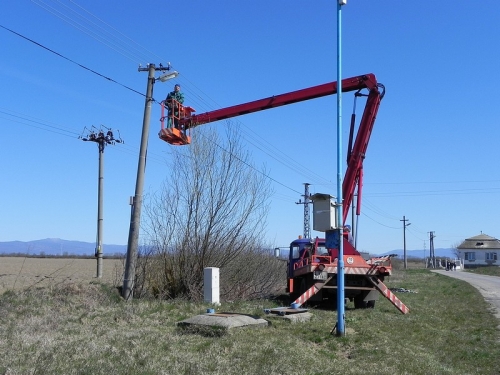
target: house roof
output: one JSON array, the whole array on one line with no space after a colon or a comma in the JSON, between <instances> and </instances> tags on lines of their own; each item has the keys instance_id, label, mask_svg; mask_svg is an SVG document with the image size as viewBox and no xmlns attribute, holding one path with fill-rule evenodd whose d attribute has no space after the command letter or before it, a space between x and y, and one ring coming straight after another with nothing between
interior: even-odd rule
<instances>
[{"instance_id":1,"label":"house roof","mask_svg":"<svg viewBox=\"0 0 500 375\"><path fill-rule=\"evenodd\" d=\"M480 250L483 249L487 250L492 249L500 249L500 241L493 237L489 236L485 234L481 234L467 239L458 246L457 249L476 249Z\"/></svg>"}]
</instances>

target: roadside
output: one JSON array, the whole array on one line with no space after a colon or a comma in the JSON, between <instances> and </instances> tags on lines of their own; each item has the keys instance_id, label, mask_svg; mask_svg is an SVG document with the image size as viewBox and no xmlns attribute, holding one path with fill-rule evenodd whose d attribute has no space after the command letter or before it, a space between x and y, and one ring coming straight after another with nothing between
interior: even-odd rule
<instances>
[{"instance_id":1,"label":"roadside","mask_svg":"<svg viewBox=\"0 0 500 375\"><path fill-rule=\"evenodd\" d=\"M500 277L477 274L469 272L459 272L440 270L432 270L432 272L438 273L447 276L465 281L478 289L485 299L491 306L493 314L499 319L499 323L498 327L500 330Z\"/></svg>"}]
</instances>

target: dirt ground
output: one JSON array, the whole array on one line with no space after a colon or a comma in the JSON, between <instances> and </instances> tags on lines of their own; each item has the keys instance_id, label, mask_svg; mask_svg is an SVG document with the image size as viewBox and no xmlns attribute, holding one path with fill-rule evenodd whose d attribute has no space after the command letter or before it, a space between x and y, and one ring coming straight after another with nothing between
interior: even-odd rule
<instances>
[{"instance_id":1,"label":"dirt ground","mask_svg":"<svg viewBox=\"0 0 500 375\"><path fill-rule=\"evenodd\" d=\"M7 290L19 290L27 288L51 285L59 283L63 283L98 280L96 277L97 269L97 259L59 258L38 258L16 257L0 257L0 295ZM113 285L121 285L123 278L124 261L121 259L104 259L103 264L101 281L110 283Z\"/></svg>"}]
</instances>

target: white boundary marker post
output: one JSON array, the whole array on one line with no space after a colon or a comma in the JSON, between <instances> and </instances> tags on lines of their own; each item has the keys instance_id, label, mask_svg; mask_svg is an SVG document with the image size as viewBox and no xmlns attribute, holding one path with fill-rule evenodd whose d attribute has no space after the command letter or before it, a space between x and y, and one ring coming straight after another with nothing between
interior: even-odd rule
<instances>
[{"instance_id":1,"label":"white boundary marker post","mask_svg":"<svg viewBox=\"0 0 500 375\"><path fill-rule=\"evenodd\" d=\"M217 305L220 305L220 299L219 276L219 268L213 267L208 267L204 269L204 301L210 303Z\"/></svg>"}]
</instances>

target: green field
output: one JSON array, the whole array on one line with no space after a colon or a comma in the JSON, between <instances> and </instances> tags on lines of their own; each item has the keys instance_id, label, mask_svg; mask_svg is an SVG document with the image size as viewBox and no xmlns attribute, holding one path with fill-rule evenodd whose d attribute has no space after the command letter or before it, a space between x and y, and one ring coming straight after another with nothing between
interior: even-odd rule
<instances>
[{"instance_id":1,"label":"green field","mask_svg":"<svg viewBox=\"0 0 500 375\"><path fill-rule=\"evenodd\" d=\"M404 288L417 293L397 293L398 297L412 310L404 316L385 299L380 299L374 309L355 309L349 304L346 309L346 337L336 337L330 333L337 320L336 312L312 308L313 317L309 322L292 324L287 321L264 314L263 309L287 304L287 300L265 300L223 303L219 310L257 315L269 320L271 324L266 328L239 328L227 332L218 330L183 330L177 327L177 322L204 312L209 305L178 300L173 301L139 300L128 303L122 301L114 287L107 283L92 281L81 281L77 283L59 283L6 292L0 296L0 374L303 374L500 374L500 338L499 323L489 311L486 302L476 289L465 282L420 269L398 270L387 284L391 287Z\"/></svg>"},{"instance_id":2,"label":"green field","mask_svg":"<svg viewBox=\"0 0 500 375\"><path fill-rule=\"evenodd\" d=\"M487 266L483 267L480 267L468 269L465 271L479 274L492 276L496 276L500 277L500 267L498 266Z\"/></svg>"}]
</instances>

